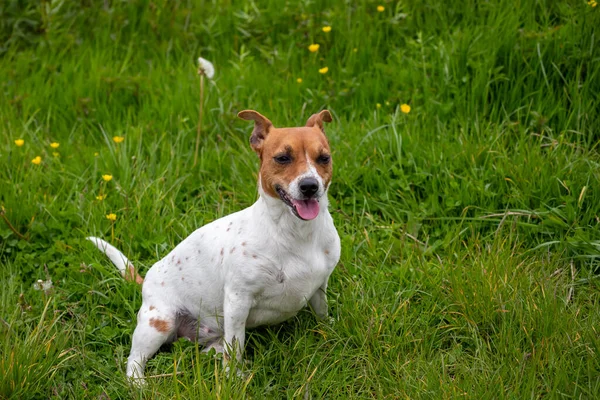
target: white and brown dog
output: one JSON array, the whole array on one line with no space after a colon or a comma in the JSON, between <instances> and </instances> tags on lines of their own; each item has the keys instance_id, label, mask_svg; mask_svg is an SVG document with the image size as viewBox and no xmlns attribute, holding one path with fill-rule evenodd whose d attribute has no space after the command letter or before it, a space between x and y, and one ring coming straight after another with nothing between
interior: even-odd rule
<instances>
[{"instance_id":1,"label":"white and brown dog","mask_svg":"<svg viewBox=\"0 0 600 400\"><path fill-rule=\"evenodd\" d=\"M143 379L146 361L164 344L182 337L197 341L208 349L213 348L234 355L239 361L244 347L245 329L284 321L292 317L308 303L320 319L327 317L326 289L329 277L340 258L340 240L328 209L327 191L332 177L332 163L329 145L323 130L323 122L331 122L331 116L327 109L311 116L305 127L275 128L269 120L256 111L246 110L238 114L239 118L256 122L249 143L260 158L258 189L260 196L252 206L203 226L186 238L165 257L150 268L142 285L143 302L137 316L137 324L127 365L127 375L132 378ZM142 281L127 258L118 250L101 239L90 237L91 241L110 258L126 278Z\"/></svg>"}]
</instances>

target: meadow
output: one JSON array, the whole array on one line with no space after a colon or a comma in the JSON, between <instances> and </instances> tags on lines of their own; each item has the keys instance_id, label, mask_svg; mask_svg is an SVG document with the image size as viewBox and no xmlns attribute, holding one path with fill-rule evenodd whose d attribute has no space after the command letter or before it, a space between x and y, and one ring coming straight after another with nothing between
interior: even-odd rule
<instances>
[{"instance_id":1,"label":"meadow","mask_svg":"<svg viewBox=\"0 0 600 400\"><path fill-rule=\"evenodd\" d=\"M451 398L484 399L521 398L598 398L600 394L600 98L600 9L593 0L443 1L390 0L210 1L5 1L0 11L0 398L89 398L342 399ZM329 191L330 209L342 241L342 257L328 284L331 323L318 322L308 309L283 324L248 331L244 379L227 377L218 356L203 354L195 344L180 340L148 362L148 386L130 387L123 372L141 296L138 285L123 280L109 261L84 238L92 234L118 246L144 274L149 267L199 226L255 202L258 159L248 145L252 125L236 118L237 111L254 108L279 126L302 126L311 114L327 108L335 119L325 127L333 151L334 178ZM198 56L214 62L215 78L205 81L202 130L198 159L194 164L199 102Z\"/></svg>"}]
</instances>

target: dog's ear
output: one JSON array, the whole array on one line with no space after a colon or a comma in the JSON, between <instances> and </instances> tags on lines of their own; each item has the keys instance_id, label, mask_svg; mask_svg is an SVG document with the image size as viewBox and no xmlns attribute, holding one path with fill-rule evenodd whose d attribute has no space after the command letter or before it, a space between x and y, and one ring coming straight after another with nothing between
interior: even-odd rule
<instances>
[{"instance_id":1,"label":"dog's ear","mask_svg":"<svg viewBox=\"0 0 600 400\"><path fill-rule=\"evenodd\" d=\"M252 110L245 110L238 113L238 117L245 120L253 120L255 123L254 129L250 138L250 142L252 149L256 152L260 154L260 150L263 142L273 125L270 120L265 117L256 111Z\"/></svg>"},{"instance_id":2,"label":"dog's ear","mask_svg":"<svg viewBox=\"0 0 600 400\"><path fill-rule=\"evenodd\" d=\"M324 122L330 122L332 121L332 117L329 111L327 110L323 110L317 114L313 114L308 120L306 124L306 127L311 127L318 126L320 130L324 132L323 123Z\"/></svg>"}]
</instances>

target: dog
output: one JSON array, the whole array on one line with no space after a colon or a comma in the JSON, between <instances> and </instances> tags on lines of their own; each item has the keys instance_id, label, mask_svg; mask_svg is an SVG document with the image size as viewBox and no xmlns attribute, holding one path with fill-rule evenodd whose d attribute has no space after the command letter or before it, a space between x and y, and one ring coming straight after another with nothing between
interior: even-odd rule
<instances>
[{"instance_id":1,"label":"dog","mask_svg":"<svg viewBox=\"0 0 600 400\"><path fill-rule=\"evenodd\" d=\"M328 209L328 190L332 176L332 162L329 144L324 132L323 123L333 121L327 109L311 116L304 127L275 128L271 121L256 111L246 110L237 114L241 119L255 121L249 144L259 157L258 199L252 206L209 223L195 231L149 269L144 280L138 275L129 260L116 248L99 238L88 237L117 267L126 278L142 284L143 302L138 314L126 371L128 377L143 382L146 362L163 345L183 337L224 354L224 361L234 357L241 362L246 328L280 323L294 316L308 304L320 320L328 317L326 290L329 278L340 258L340 239Z\"/></svg>"}]
</instances>

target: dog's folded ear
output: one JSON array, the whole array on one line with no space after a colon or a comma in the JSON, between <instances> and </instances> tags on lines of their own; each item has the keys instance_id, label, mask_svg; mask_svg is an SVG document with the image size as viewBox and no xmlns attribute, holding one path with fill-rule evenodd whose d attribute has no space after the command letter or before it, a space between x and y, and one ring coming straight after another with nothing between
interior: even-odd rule
<instances>
[{"instance_id":1,"label":"dog's folded ear","mask_svg":"<svg viewBox=\"0 0 600 400\"><path fill-rule=\"evenodd\" d=\"M323 123L324 122L330 122L332 121L332 117L329 111L327 110L323 110L320 112L312 115L308 120L306 124L306 127L311 127L318 126L320 130L324 132Z\"/></svg>"},{"instance_id":2,"label":"dog's folded ear","mask_svg":"<svg viewBox=\"0 0 600 400\"><path fill-rule=\"evenodd\" d=\"M254 129L250 138L250 144L254 151L260 154L260 150L263 142L273 125L270 120L265 117L256 111L252 110L245 110L238 113L238 117L245 120L253 120L255 123Z\"/></svg>"}]
</instances>

